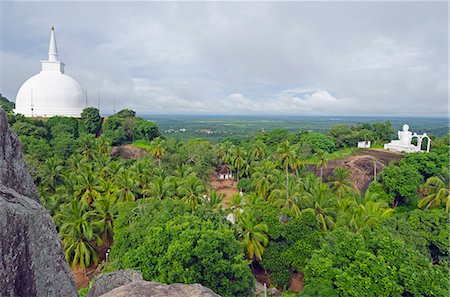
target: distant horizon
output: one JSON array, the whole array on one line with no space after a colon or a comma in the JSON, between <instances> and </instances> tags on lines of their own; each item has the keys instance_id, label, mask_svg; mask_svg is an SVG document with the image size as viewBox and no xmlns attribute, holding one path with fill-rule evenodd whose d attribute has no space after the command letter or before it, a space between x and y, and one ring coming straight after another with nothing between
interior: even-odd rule
<instances>
[{"instance_id":1,"label":"distant horizon","mask_svg":"<svg viewBox=\"0 0 450 297\"><path fill-rule=\"evenodd\" d=\"M196 113L141 113L137 112L136 114L139 116L201 116L212 117L216 116L221 117L314 117L318 118L322 117L349 118L418 118L441 119L446 119L450 120L450 116L434 115L338 115L334 114L326 115L328 114L320 115L305 115L297 114L299 115L291 114L230 114ZM113 113L106 115L111 115L115 113Z\"/></svg>"}]
</instances>

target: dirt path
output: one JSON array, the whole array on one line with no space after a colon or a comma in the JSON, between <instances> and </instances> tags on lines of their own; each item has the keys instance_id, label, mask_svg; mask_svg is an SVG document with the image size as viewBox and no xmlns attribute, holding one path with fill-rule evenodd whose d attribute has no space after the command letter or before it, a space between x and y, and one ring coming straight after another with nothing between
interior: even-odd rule
<instances>
[{"instance_id":1,"label":"dirt path","mask_svg":"<svg viewBox=\"0 0 450 297\"><path fill-rule=\"evenodd\" d=\"M93 265L84 269L77 266L73 269L72 268L72 273L75 280L76 285L78 289L88 287L89 283L97 269L97 265Z\"/></svg>"},{"instance_id":2,"label":"dirt path","mask_svg":"<svg viewBox=\"0 0 450 297\"><path fill-rule=\"evenodd\" d=\"M90 280L100 273L104 267L103 263L104 265L106 258L106 254L108 247L104 245L101 246L96 248L99 258L100 263L96 265L92 265L84 269L77 266L73 269L71 269L76 285L78 289L88 287Z\"/></svg>"}]
</instances>

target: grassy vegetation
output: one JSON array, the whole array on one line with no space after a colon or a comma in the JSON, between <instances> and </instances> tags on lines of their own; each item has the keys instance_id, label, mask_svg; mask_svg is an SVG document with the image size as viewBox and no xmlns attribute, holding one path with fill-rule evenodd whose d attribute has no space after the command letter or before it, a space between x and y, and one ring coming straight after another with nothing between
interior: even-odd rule
<instances>
[{"instance_id":1,"label":"grassy vegetation","mask_svg":"<svg viewBox=\"0 0 450 297\"><path fill-rule=\"evenodd\" d=\"M327 160L329 160L341 158L345 158L355 154L357 152L361 150L360 148L344 148L328 154L327 155ZM315 154L306 160L306 164L317 164L319 161L317 154Z\"/></svg>"},{"instance_id":2,"label":"grassy vegetation","mask_svg":"<svg viewBox=\"0 0 450 297\"><path fill-rule=\"evenodd\" d=\"M140 148L147 149L151 149L151 145L147 142L143 140L138 140L134 142L133 141L133 145Z\"/></svg>"}]
</instances>

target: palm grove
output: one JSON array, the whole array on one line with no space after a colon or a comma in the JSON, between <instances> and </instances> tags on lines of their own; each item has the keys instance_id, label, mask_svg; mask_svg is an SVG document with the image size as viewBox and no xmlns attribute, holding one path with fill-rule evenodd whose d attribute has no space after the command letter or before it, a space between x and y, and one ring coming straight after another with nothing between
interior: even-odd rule
<instances>
[{"instance_id":1,"label":"palm grove","mask_svg":"<svg viewBox=\"0 0 450 297\"><path fill-rule=\"evenodd\" d=\"M363 135L379 143L391 139L392 129L389 123L366 124L335 127L326 135L305 132L291 133L281 130L258 133L248 140L228 139L215 144L201 139L178 140L161 138L155 124L135 116L132 110L124 110L105 119L101 118L95 108L84 109L81 119L53 117L45 121L29 119L12 113L9 107L9 120L12 128L21 138L26 159L44 204L53 217L62 239L66 257L72 267L86 267L104 260L104 250L112 248L104 271L126 268L141 270L145 279L162 282L201 283L223 296L251 296L255 285L252 269L261 267L268 272L273 286L286 289L294 272L303 273L305 286L299 296L442 296L447 294L448 260L448 231L447 217L449 206L448 136L434 139L430 154L410 154L385 169L363 194L358 191L345 168L339 167L327 178L321 176L330 159L344 154ZM231 166L241 192L225 199L207 183L215 167L223 164ZM111 145L132 143L148 152L136 160L110 156ZM317 175L306 168L308 164L317 168Z\"/></svg>"}]
</instances>

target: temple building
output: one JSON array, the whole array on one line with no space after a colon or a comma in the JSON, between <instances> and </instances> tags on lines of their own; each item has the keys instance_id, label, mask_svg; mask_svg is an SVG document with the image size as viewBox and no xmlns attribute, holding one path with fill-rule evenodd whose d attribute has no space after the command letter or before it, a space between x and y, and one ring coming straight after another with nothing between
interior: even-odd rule
<instances>
[{"instance_id":1,"label":"temple building","mask_svg":"<svg viewBox=\"0 0 450 297\"><path fill-rule=\"evenodd\" d=\"M54 29L52 26L51 31L48 56L48 60L41 60L42 66L41 72L28 79L20 88L16 97L16 107L15 112L22 114L28 117L49 117L57 115L62 116L66 116L79 117L86 103L86 95L80 84L74 79L64 73L64 68L65 64L59 61Z\"/></svg>"}]
</instances>

